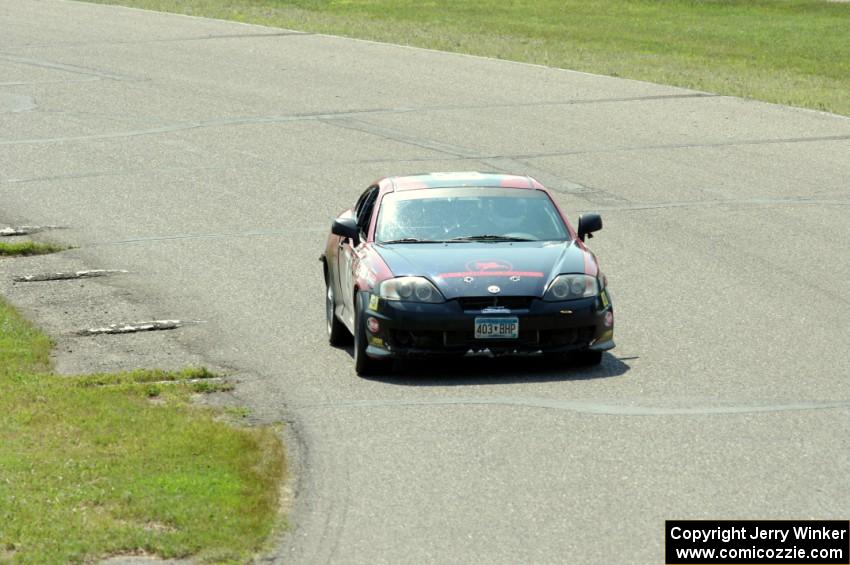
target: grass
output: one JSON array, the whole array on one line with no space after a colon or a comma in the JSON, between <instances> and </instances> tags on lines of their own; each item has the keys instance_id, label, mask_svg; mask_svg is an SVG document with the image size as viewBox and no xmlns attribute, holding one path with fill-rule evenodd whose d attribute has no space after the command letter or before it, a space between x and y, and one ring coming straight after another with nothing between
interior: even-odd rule
<instances>
[{"instance_id":1,"label":"grass","mask_svg":"<svg viewBox=\"0 0 850 565\"><path fill-rule=\"evenodd\" d=\"M192 393L217 391L227 386L204 368L174 372L149 371L64 377L49 374L51 342L11 308L0 300L0 561L57 563L90 561L103 556L127 554L152 554L164 557L194 556L209 562L244 561L261 548L277 523L279 486L284 474L284 451L272 429L238 427L222 420L222 414L191 404Z\"/></svg>"},{"instance_id":2,"label":"grass","mask_svg":"<svg viewBox=\"0 0 850 565\"><path fill-rule=\"evenodd\" d=\"M117 4L425 47L487 56L662 83L850 115L850 4L815 0L489 0L289 0L89 0L94 2Z\"/></svg>"},{"instance_id":3,"label":"grass","mask_svg":"<svg viewBox=\"0 0 850 565\"><path fill-rule=\"evenodd\" d=\"M0 257L7 256L26 256L47 254L63 250L64 248L53 244L28 241L11 243L0 242Z\"/></svg>"}]
</instances>

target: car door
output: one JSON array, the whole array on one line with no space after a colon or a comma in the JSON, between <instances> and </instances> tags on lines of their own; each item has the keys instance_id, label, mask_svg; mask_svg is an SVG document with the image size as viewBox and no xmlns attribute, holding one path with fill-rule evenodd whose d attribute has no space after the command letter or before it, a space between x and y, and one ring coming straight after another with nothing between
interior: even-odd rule
<instances>
[{"instance_id":1,"label":"car door","mask_svg":"<svg viewBox=\"0 0 850 565\"><path fill-rule=\"evenodd\" d=\"M339 263L338 269L340 284L339 295L342 299L344 313L343 317L353 331L355 304L354 289L356 277L355 273L359 266L359 249L365 242L374 205L378 190L378 186L370 186L359 198L353 212L360 231L359 243L355 244L350 238L341 238L339 243L340 249L337 255Z\"/></svg>"}]
</instances>

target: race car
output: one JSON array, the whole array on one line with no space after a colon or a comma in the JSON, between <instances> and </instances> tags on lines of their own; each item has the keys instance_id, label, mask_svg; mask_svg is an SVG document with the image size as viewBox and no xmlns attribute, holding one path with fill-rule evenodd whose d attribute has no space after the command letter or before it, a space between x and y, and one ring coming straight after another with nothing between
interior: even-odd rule
<instances>
[{"instance_id":1,"label":"race car","mask_svg":"<svg viewBox=\"0 0 850 565\"><path fill-rule=\"evenodd\" d=\"M392 359L463 355L474 353L497 355L537 354L572 357L578 364L599 365L603 351L613 348L613 309L606 279L584 241L603 226L598 214L583 214L574 229L545 187L532 177L491 173L459 172L379 178L362 193L355 205L334 220L324 253L320 257L324 270L327 328L330 345L339 346L353 341L355 371L360 375L389 371Z\"/></svg>"}]
</instances>

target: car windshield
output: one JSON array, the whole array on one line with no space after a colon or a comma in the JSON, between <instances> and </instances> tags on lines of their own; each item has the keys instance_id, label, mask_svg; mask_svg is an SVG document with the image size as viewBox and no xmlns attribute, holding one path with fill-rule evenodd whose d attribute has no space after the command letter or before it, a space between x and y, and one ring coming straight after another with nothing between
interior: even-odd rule
<instances>
[{"instance_id":1,"label":"car windshield","mask_svg":"<svg viewBox=\"0 0 850 565\"><path fill-rule=\"evenodd\" d=\"M375 241L381 243L421 243L477 241L545 241L569 239L566 227L553 203L545 192L537 190L469 187L457 188L425 189L389 193L383 197L376 227Z\"/></svg>"}]
</instances>

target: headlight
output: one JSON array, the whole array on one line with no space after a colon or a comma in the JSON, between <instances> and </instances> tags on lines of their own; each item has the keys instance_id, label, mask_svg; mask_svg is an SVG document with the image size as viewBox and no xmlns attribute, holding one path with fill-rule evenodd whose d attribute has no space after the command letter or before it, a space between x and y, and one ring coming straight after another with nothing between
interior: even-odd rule
<instances>
[{"instance_id":1,"label":"headlight","mask_svg":"<svg viewBox=\"0 0 850 565\"><path fill-rule=\"evenodd\" d=\"M599 291L598 282L596 278L588 275L570 274L563 274L556 277L549 286L544 294L544 300L551 301L559 301L596 296Z\"/></svg>"},{"instance_id":2,"label":"headlight","mask_svg":"<svg viewBox=\"0 0 850 565\"><path fill-rule=\"evenodd\" d=\"M422 277L398 277L383 281L379 286L378 293L381 298L388 300L394 300L418 302L431 303L440 303L444 302L444 298L439 291L429 280Z\"/></svg>"}]
</instances>

